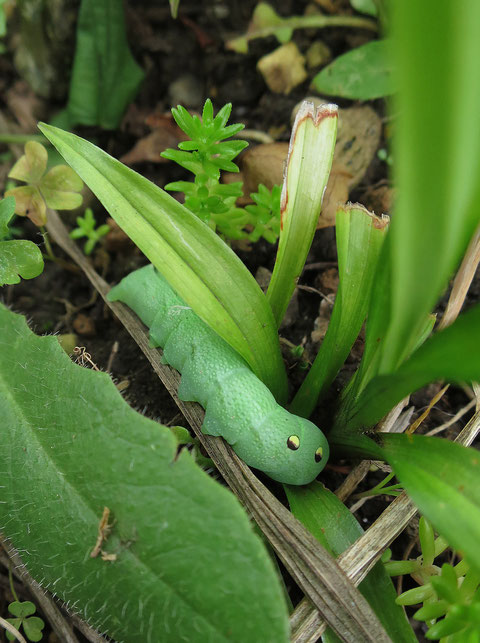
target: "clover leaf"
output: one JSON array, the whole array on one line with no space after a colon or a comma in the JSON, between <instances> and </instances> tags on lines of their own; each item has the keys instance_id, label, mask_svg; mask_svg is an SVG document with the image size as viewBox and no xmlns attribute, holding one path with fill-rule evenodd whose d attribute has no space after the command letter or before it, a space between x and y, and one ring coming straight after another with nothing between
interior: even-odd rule
<instances>
[{"instance_id":1,"label":"clover leaf","mask_svg":"<svg viewBox=\"0 0 480 643\"><path fill-rule=\"evenodd\" d=\"M8 176L16 180L26 183L28 185L16 187L7 191L4 196L14 196L16 202L15 213L20 216L28 216L34 224L40 227L45 225L47 217L47 208L70 210L79 207L82 202L82 197L79 193L83 187L83 182L71 168L65 165L59 165L52 168L47 172L48 153L44 146L35 141L28 141L25 146L25 154L15 163Z\"/></svg>"},{"instance_id":2,"label":"clover leaf","mask_svg":"<svg viewBox=\"0 0 480 643\"><path fill-rule=\"evenodd\" d=\"M43 635L42 631L45 625L44 621L40 617L32 616L36 611L36 607L31 601L15 601L9 604L8 609L14 618L5 619L18 630L22 627L27 638L30 641L36 642L41 640ZM6 634L8 640L15 640L15 636L7 631Z\"/></svg>"}]
</instances>

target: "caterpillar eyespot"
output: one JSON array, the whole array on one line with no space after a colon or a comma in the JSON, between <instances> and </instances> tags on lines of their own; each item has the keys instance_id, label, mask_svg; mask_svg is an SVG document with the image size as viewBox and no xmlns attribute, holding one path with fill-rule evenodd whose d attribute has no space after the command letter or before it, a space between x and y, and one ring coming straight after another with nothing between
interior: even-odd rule
<instances>
[{"instance_id":1,"label":"caterpillar eyespot","mask_svg":"<svg viewBox=\"0 0 480 643\"><path fill-rule=\"evenodd\" d=\"M298 449L300 445L300 441L299 437L295 435L291 435L287 440L287 447L292 450L296 450Z\"/></svg>"},{"instance_id":2,"label":"caterpillar eyespot","mask_svg":"<svg viewBox=\"0 0 480 643\"><path fill-rule=\"evenodd\" d=\"M153 266L149 265L131 273L109 292L109 301L122 301L131 308L150 329L150 341L153 346L164 348L163 360L182 373L178 394L181 400L199 402L206 410L202 431L206 434L220 436L230 443L237 454L246 464L264 472L273 479L287 484L304 485L315 479L328 461L329 449L325 435L310 421L290 413L278 404L269 390L252 372L244 359L198 317L176 294Z\"/></svg>"}]
</instances>

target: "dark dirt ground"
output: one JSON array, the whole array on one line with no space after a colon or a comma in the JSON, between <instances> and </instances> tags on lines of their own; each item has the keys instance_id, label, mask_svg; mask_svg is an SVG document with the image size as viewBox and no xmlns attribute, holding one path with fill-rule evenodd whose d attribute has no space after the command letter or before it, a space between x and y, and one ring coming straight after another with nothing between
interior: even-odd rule
<instances>
[{"instance_id":1,"label":"dark dirt ground","mask_svg":"<svg viewBox=\"0 0 480 643\"><path fill-rule=\"evenodd\" d=\"M211 97L217 110L226 102L233 102L231 122L244 122L247 128L276 133L277 140L289 141L291 109L311 92L308 79L286 96L270 92L256 68L257 59L278 45L272 38L255 41L246 56L224 50L223 38L245 30L255 4L252 0L205 1L181 0L181 18L175 21L169 17L166 3L128 2L130 41L137 60L148 72L142 88L119 131L107 132L89 128L79 128L79 135L95 138L99 145L118 158L131 149L138 139L151 132L144 122L145 115L168 112L174 97L180 94L175 82L187 76L196 80L190 88L190 109L200 109L205 99ZM3 288L0 295L14 310L26 314L36 333L77 333L76 345L85 347L94 363L104 371L109 364L112 377L126 386L124 394L129 403L147 416L166 424L185 424L169 394L164 390L137 346L94 292L83 274L47 261L43 274L34 280ZM141 255L129 241L116 242L112 233L92 256L99 272L112 284L143 262ZM310 338L321 300L319 294L301 290L299 294L299 309L293 324L281 332L293 344L304 344L308 355L313 358L317 349ZM13 62L14 34L8 42L7 53L0 57L0 112L15 120L6 94L20 79ZM462 390L452 388L436 406L425 423L425 430L445 421L469 400ZM367 40L369 34L348 29L330 29L321 34L335 56ZM134 169L161 186L172 180L184 178L180 169L172 164L147 161L135 164ZM318 230L307 264L336 262L333 228ZM272 269L276 249L265 241L238 253L254 274L260 266ZM383 181L388 185L387 165L374 158L361 183L350 195L351 201L362 200L369 187ZM33 115L48 120L65 103L62 95L54 98L42 98L31 110ZM321 479L331 489L336 488L353 465L349 462L333 462ZM357 516L366 529L385 507L385 496L363 504ZM302 13L308 3L303 1L282 0L274 3L277 11L284 16ZM307 270L301 278L301 284L322 290L322 273L330 267ZM302 52L319 36L313 30L295 31L294 40ZM15 219L24 237L41 242L40 234L29 221ZM413 396L415 405L420 412L430 401L434 387ZM353 370L361 351L360 339L339 382L344 382ZM395 557L401 558L412 536L405 534L393 547ZM370 488L384 477L378 471L360 486L359 491ZM300 382L303 372L291 361L292 389ZM98 221L102 224L108 215L93 201ZM8 159L0 172L0 191L11 163ZM472 287L470 298L479 300L480 284L478 280ZM375 101L372 105L383 118L383 101ZM68 225L74 221L73 213L63 213L62 218ZM460 427L458 422L449 429L455 435ZM6 611L3 595L0 601L1 614ZM117 341L119 348L111 362L111 355ZM348 2L336 2L337 6L348 6ZM349 101L340 101L341 106L349 106ZM7 146L0 146L0 153L7 151ZM29 100L36 101L26 88ZM62 72L68 77L69 67ZM49 641L57 640L50 634Z\"/></svg>"}]
</instances>

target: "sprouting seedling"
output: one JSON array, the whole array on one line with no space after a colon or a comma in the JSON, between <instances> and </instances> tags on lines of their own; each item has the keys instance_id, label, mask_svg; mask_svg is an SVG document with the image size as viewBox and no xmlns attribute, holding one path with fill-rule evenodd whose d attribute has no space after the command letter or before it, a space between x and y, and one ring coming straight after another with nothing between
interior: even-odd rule
<instances>
[{"instance_id":1,"label":"sprouting seedling","mask_svg":"<svg viewBox=\"0 0 480 643\"><path fill-rule=\"evenodd\" d=\"M376 485L370 489L366 491L361 493L355 494L355 499L358 499L366 497L370 497L387 494L388 495L397 496L401 494L402 488L402 484L396 484L388 485L387 483L391 481L396 475L392 472Z\"/></svg>"},{"instance_id":2,"label":"sprouting seedling","mask_svg":"<svg viewBox=\"0 0 480 643\"><path fill-rule=\"evenodd\" d=\"M435 538L433 528L423 516L419 523L419 535L421 554L416 560L396 561L389 560L391 552L387 553L386 570L392 576L410 574L419 586L402 593L397 599L399 605L412 605L423 603L422 607L414 613L414 618L426 622L429 627L426 638L430 640L437 640L448 636L451 642L471 640L469 637L480 631L480 576L464 559L455 565L444 563L441 568L434 564L435 559L448 548L448 543L441 537Z\"/></svg>"},{"instance_id":3,"label":"sprouting seedling","mask_svg":"<svg viewBox=\"0 0 480 643\"><path fill-rule=\"evenodd\" d=\"M192 115L182 106L172 109L174 119L190 140L179 143L179 150L166 149L161 156L174 161L195 175L194 181L177 181L165 185L166 190L183 192L185 196L185 205L205 223L229 239L247 239L257 242L262 235L267 241L274 243L278 237L280 226L280 187L275 185L271 192L261 184L258 192L251 195L255 203L245 208L237 207L236 202L243 194L241 181L224 184L220 183L221 171L238 172L238 167L232 160L248 145L245 141L235 140L225 140L239 133L244 127L243 123L226 125L233 105L228 104L221 108L214 118L211 100L206 100L201 119L196 115Z\"/></svg>"},{"instance_id":4,"label":"sprouting seedling","mask_svg":"<svg viewBox=\"0 0 480 643\"><path fill-rule=\"evenodd\" d=\"M8 605L8 610L12 617L5 620L18 630L22 628L28 640L34 642L41 641L43 636L42 631L45 626L44 622L40 617L34 616L37 607L30 601L19 601L18 597L15 591L12 574L9 569L9 575L10 589L15 600ZM15 640L15 636L11 633L7 631L6 636L8 640Z\"/></svg>"},{"instance_id":5,"label":"sprouting seedling","mask_svg":"<svg viewBox=\"0 0 480 643\"><path fill-rule=\"evenodd\" d=\"M13 179L26 183L27 185L13 188L7 191L5 196L14 196L16 201L15 214L30 218L35 225L43 228L47 219L47 208L62 210L70 210L79 207L82 202L82 197L79 193L83 187L83 182L71 168L65 165L56 165L47 172L48 154L46 148L41 144L35 141L28 141L25 146L25 154L15 163L8 176Z\"/></svg>"},{"instance_id":6,"label":"sprouting seedling","mask_svg":"<svg viewBox=\"0 0 480 643\"><path fill-rule=\"evenodd\" d=\"M249 239L254 242L259 240L262 236L271 243L275 243L280 233L280 207L281 187L276 185L270 190L262 184L260 184L257 192L250 195L255 204L245 206L246 211L252 215L252 220L256 222L253 231L249 234Z\"/></svg>"},{"instance_id":7,"label":"sprouting seedling","mask_svg":"<svg viewBox=\"0 0 480 643\"><path fill-rule=\"evenodd\" d=\"M105 224L96 227L97 223L93 212L90 208L86 208L83 218L82 216L77 217L76 222L78 227L69 232L72 239L78 239L83 237L87 237L87 240L84 246L84 251L86 255L90 255L98 241L109 232L109 226Z\"/></svg>"}]
</instances>

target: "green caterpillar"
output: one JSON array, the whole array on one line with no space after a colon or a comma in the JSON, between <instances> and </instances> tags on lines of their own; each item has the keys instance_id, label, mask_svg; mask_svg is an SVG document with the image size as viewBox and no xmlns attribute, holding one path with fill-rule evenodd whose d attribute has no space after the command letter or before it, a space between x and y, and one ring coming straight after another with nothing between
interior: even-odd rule
<instances>
[{"instance_id":1,"label":"green caterpillar","mask_svg":"<svg viewBox=\"0 0 480 643\"><path fill-rule=\"evenodd\" d=\"M109 301L121 301L128 305L150 329L150 337L152 345L163 347L165 361L183 374L177 395L181 400L199 402L206 411L202 431L206 434L223 437L247 464L264 472L273 479L287 484L304 485L315 479L327 462L329 451L328 443L323 433L309 420L291 414L277 403L269 390L253 373L243 358L201 320L176 294L151 264L131 273L109 292Z\"/></svg>"}]
</instances>

